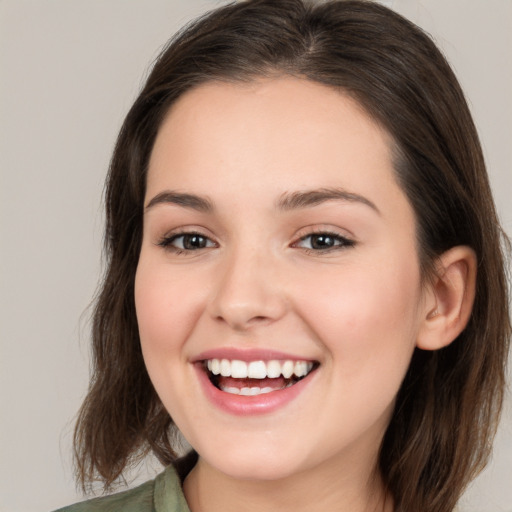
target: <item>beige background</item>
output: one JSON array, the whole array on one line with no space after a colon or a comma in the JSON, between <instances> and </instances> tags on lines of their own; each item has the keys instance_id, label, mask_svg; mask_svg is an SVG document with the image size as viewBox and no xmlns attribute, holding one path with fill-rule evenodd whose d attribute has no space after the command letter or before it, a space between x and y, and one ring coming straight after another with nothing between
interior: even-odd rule
<instances>
[{"instance_id":1,"label":"beige background","mask_svg":"<svg viewBox=\"0 0 512 512\"><path fill-rule=\"evenodd\" d=\"M74 415L85 392L87 381L87 314L81 316L93 295L100 268L102 222L101 203L102 185L112 146L121 122L137 92L150 61L172 33L192 17L220 3L210 0L0 0L0 396L2 413L0 427L0 512L31 512L49 510L80 499L72 481L70 435ZM482 138L500 214L510 234L512 228L512 0L397 0L383 1L431 32L451 61L467 93ZM465 499L464 511L512 511L512 416L510 400L499 433L493 463L469 491Z\"/></svg>"}]
</instances>

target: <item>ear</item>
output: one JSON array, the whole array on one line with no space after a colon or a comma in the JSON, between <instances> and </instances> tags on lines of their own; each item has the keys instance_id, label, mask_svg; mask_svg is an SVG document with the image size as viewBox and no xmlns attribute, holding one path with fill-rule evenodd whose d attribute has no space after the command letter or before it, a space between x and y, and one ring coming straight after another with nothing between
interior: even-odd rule
<instances>
[{"instance_id":1,"label":"ear","mask_svg":"<svg viewBox=\"0 0 512 512\"><path fill-rule=\"evenodd\" d=\"M445 252L439 257L436 274L425 293L425 306L422 312L424 316L418 335L417 347L426 350L436 350L446 346L456 339L466 326L471 314L475 294L476 278L476 257L474 252L471 248L464 246L457 246Z\"/></svg>"}]
</instances>

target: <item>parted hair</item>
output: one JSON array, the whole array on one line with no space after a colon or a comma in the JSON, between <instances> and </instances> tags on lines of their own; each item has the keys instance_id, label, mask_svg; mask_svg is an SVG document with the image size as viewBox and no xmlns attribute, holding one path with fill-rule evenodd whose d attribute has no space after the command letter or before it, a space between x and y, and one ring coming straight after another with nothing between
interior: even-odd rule
<instances>
[{"instance_id":1,"label":"parted hair","mask_svg":"<svg viewBox=\"0 0 512 512\"><path fill-rule=\"evenodd\" d=\"M112 157L106 187L105 273L95 303L92 325L92 363L90 388L78 415L74 438L77 478L84 489L99 479L108 489L127 468L152 451L164 465L176 458L176 428L153 388L142 358L134 301L134 280L142 241L143 209L148 162L159 127L175 100L191 89L208 81L245 82L263 77L284 76L300 77L340 90L354 98L392 137L395 176L415 211L419 258L424 278L433 275L437 257L453 246L468 245L477 256L476 298L468 325L453 343L439 351L416 350L397 397L394 412L380 449L378 468L399 512L451 512L466 485L486 463L502 405L509 340L511 332L505 257L509 245L497 218L478 136L462 91L448 63L427 34L395 12L371 1L308 2L303 0L248 0L222 6L189 25L174 37L162 51L123 124Z\"/></svg>"}]
</instances>

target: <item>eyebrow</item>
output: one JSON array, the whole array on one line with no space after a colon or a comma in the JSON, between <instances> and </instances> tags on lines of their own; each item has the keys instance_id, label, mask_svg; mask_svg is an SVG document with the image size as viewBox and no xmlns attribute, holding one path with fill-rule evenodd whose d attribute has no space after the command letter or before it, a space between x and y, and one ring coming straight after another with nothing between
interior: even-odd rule
<instances>
[{"instance_id":1,"label":"eyebrow","mask_svg":"<svg viewBox=\"0 0 512 512\"><path fill-rule=\"evenodd\" d=\"M288 211L316 206L328 201L333 201L356 202L367 206L380 215L380 211L374 203L363 196L338 188L321 188L312 190L289 192L282 194L276 203L276 209L281 210ZM145 208L146 211L151 208L159 204L171 204L191 209L205 213L210 213L214 211L214 206L210 199L206 197L198 195L165 190L152 198Z\"/></svg>"},{"instance_id":2,"label":"eyebrow","mask_svg":"<svg viewBox=\"0 0 512 512\"><path fill-rule=\"evenodd\" d=\"M214 210L213 203L206 197L202 197L197 195L177 192L175 191L163 191L152 198L145 208L146 211L151 208L159 204L172 204L187 208L206 213L210 213Z\"/></svg>"},{"instance_id":3,"label":"eyebrow","mask_svg":"<svg viewBox=\"0 0 512 512\"><path fill-rule=\"evenodd\" d=\"M339 201L360 203L369 207L380 215L380 211L374 203L365 197L339 188L322 188L310 190L292 192L290 193L285 193L277 200L277 208L286 211L290 210L306 208L318 205L325 202L334 200Z\"/></svg>"}]
</instances>

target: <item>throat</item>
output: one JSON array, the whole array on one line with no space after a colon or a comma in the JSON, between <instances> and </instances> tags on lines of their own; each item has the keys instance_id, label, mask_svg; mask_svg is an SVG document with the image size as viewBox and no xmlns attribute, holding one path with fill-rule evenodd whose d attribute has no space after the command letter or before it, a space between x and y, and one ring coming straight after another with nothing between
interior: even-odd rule
<instances>
[{"instance_id":1,"label":"throat","mask_svg":"<svg viewBox=\"0 0 512 512\"><path fill-rule=\"evenodd\" d=\"M317 490L326 488L326 484L332 477L333 466L329 465L326 472L321 466L308 471L282 478L272 479L246 478L240 479L221 472L199 457L198 461L183 481L183 491L191 512L220 512L228 510L259 511L276 510L276 503L280 512L321 512L335 510L341 512L393 512L394 508L392 497L386 497L380 478L374 480L365 472L361 479L354 479L353 471L357 464L352 462L345 468L347 477L340 480L347 485L335 485L331 492L323 493Z\"/></svg>"}]
</instances>

